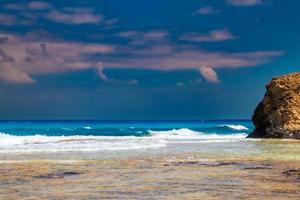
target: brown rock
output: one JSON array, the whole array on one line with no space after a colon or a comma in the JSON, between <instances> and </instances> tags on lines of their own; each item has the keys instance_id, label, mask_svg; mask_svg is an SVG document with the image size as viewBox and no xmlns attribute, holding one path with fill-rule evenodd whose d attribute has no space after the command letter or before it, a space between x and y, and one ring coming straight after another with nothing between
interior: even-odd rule
<instances>
[{"instance_id":1,"label":"brown rock","mask_svg":"<svg viewBox=\"0 0 300 200\"><path fill-rule=\"evenodd\" d=\"M300 139L300 73L293 73L288 75L275 78L266 86L267 91L263 100L259 104L255 110L253 115L252 120L255 126L255 130L247 137L258 138L293 138Z\"/></svg>"}]
</instances>

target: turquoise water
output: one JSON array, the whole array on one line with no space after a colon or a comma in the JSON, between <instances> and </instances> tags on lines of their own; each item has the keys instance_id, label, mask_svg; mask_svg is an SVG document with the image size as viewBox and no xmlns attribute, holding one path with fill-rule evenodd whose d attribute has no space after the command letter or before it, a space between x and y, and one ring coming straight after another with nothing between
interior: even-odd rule
<instances>
[{"instance_id":1,"label":"turquoise water","mask_svg":"<svg viewBox=\"0 0 300 200\"><path fill-rule=\"evenodd\" d=\"M0 121L0 132L6 134L18 136L44 135L47 136L72 136L76 135L87 136L135 136L139 137L144 136L151 135L150 131L167 131L185 129L198 132L202 134L217 134L222 135L238 133L250 133L253 128L253 126L250 120L203 120L199 121Z\"/></svg>"},{"instance_id":2,"label":"turquoise water","mask_svg":"<svg viewBox=\"0 0 300 200\"><path fill-rule=\"evenodd\" d=\"M32 153L63 153L70 152L94 154L101 155L105 155L109 152L116 151L120 152L124 151L145 152L163 152L167 150L172 152L185 149L195 150L201 148L210 151L211 147L217 146L220 147L224 144L233 143L243 141L253 128L252 123L248 120L218 120L212 121L203 120L199 121L0 121L0 155Z\"/></svg>"},{"instance_id":3,"label":"turquoise water","mask_svg":"<svg viewBox=\"0 0 300 200\"><path fill-rule=\"evenodd\" d=\"M0 160L55 159L67 160L72 159L92 159L115 158L124 158L128 156L149 156L165 154L170 156L177 153L199 154L204 158L251 158L299 160L300 145L298 141L246 139L246 136L253 130L253 126L250 120L214 120L186 121L134 121L129 121L0 121Z\"/></svg>"}]
</instances>

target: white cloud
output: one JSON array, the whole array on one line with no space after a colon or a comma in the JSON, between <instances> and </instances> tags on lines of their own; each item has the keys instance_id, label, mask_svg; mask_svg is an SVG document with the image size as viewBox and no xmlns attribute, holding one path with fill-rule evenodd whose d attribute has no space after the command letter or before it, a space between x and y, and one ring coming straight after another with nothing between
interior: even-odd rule
<instances>
[{"instance_id":1,"label":"white cloud","mask_svg":"<svg viewBox=\"0 0 300 200\"><path fill-rule=\"evenodd\" d=\"M0 34L1 47L0 52L0 69L1 73L0 80L15 83L32 83L35 81L29 76L34 74L53 73L93 68L102 70L102 65L95 61L91 61L88 59L90 55L99 54L108 54L113 52L116 50L113 46L102 44L89 44L74 42L52 41L44 42L28 41L24 38L17 36L6 34ZM105 78L102 74L101 78Z\"/></svg>"},{"instance_id":2,"label":"white cloud","mask_svg":"<svg viewBox=\"0 0 300 200\"><path fill-rule=\"evenodd\" d=\"M6 14L0 14L0 25L9 25L7 26L15 25L17 22L17 20L14 15Z\"/></svg>"},{"instance_id":3,"label":"white cloud","mask_svg":"<svg viewBox=\"0 0 300 200\"><path fill-rule=\"evenodd\" d=\"M219 12L220 12L220 10L213 8L215 7L208 6L206 7L205 7L198 9L197 13L196 11L197 14L210 15L215 14Z\"/></svg>"},{"instance_id":4,"label":"white cloud","mask_svg":"<svg viewBox=\"0 0 300 200\"><path fill-rule=\"evenodd\" d=\"M144 37L147 39L152 40L160 40L165 38L170 34L166 31L162 30L153 30L155 31L151 31L144 33Z\"/></svg>"},{"instance_id":5,"label":"white cloud","mask_svg":"<svg viewBox=\"0 0 300 200\"><path fill-rule=\"evenodd\" d=\"M119 49L119 54L126 55L120 58L108 59L103 62L105 67L122 68L132 68L147 69L166 70L189 69L198 69L204 66L209 66L214 69L219 68L234 68L254 66L265 63L269 62L275 57L282 55L282 51L262 51L238 53L216 52L210 52L184 46L174 46L170 45L169 49L163 53L155 51L160 48L159 46L153 47L147 47L142 50L138 49L127 48Z\"/></svg>"},{"instance_id":6,"label":"white cloud","mask_svg":"<svg viewBox=\"0 0 300 200\"><path fill-rule=\"evenodd\" d=\"M100 78L103 80L108 80L107 76L104 74L103 69L104 68L102 63L97 63L96 65L96 69Z\"/></svg>"},{"instance_id":7,"label":"white cloud","mask_svg":"<svg viewBox=\"0 0 300 200\"><path fill-rule=\"evenodd\" d=\"M32 11L37 10L47 10L52 8L54 7L50 4L46 2L38 1L30 1L32 2L22 3L13 3L7 4L3 6L5 9L12 10L16 10L21 11L30 10Z\"/></svg>"},{"instance_id":8,"label":"white cloud","mask_svg":"<svg viewBox=\"0 0 300 200\"><path fill-rule=\"evenodd\" d=\"M224 29L220 29L211 31L207 34L198 33L192 32L184 34L181 37L182 40L190 41L195 42L218 42L235 39L238 37L234 35L226 28Z\"/></svg>"},{"instance_id":9,"label":"white cloud","mask_svg":"<svg viewBox=\"0 0 300 200\"><path fill-rule=\"evenodd\" d=\"M220 82L218 78L217 74L214 70L213 68L206 66L202 66L204 67L200 67L199 70L201 74L205 79L206 80L209 82L215 83L219 83Z\"/></svg>"},{"instance_id":10,"label":"white cloud","mask_svg":"<svg viewBox=\"0 0 300 200\"><path fill-rule=\"evenodd\" d=\"M53 10L45 15L46 18L51 21L68 24L96 24L100 23L103 19L103 16L95 14L88 10L69 10L62 12L63 11Z\"/></svg>"},{"instance_id":11,"label":"white cloud","mask_svg":"<svg viewBox=\"0 0 300 200\"><path fill-rule=\"evenodd\" d=\"M53 6L48 3L40 1L31 1L33 2L29 2L27 5L27 7L31 10L47 10L53 8L51 7Z\"/></svg>"},{"instance_id":12,"label":"white cloud","mask_svg":"<svg viewBox=\"0 0 300 200\"><path fill-rule=\"evenodd\" d=\"M11 63L4 63L0 62L0 81L9 83L20 84L31 84L35 82L27 73L22 71Z\"/></svg>"},{"instance_id":13,"label":"white cloud","mask_svg":"<svg viewBox=\"0 0 300 200\"><path fill-rule=\"evenodd\" d=\"M220 42L239 38L226 29L211 30L207 33L188 32L180 36L181 42L189 41L188 45L178 44L171 40L169 31L159 29L155 30L143 31L132 30L120 32L114 35L123 39L128 42L126 44L106 45L107 44L73 42L36 37L20 36L9 34L0 34L0 41L2 52L0 49L0 80L7 82L22 84L29 83L34 83L32 76L37 74L54 73L58 73L92 68L97 70L99 77L104 80L108 80L108 78L104 73L104 68L129 68L163 70L172 70L185 69L198 70L207 81L216 83L220 81L215 70L221 68L234 68L249 67L258 65L272 61L272 59L282 55L281 51L274 51L234 52L217 51L213 52L202 49L192 44L195 42ZM45 19L59 23L68 24L100 24L108 28L113 27L118 21L118 19L106 19L91 8L77 8L71 7L57 8L47 3L39 1L34 1L26 4L7 4L4 8L12 10L21 10L20 15L35 20L39 18ZM263 0L227 0L227 3L234 6L251 6L263 3ZM22 22L16 16L8 14L0 14L0 24L12 25ZM199 14L212 14L219 11L211 7L205 7L198 10Z\"/></svg>"},{"instance_id":14,"label":"white cloud","mask_svg":"<svg viewBox=\"0 0 300 200\"><path fill-rule=\"evenodd\" d=\"M129 38L129 39L136 36L140 34L140 32L136 31L123 31L125 32L120 32L116 34L116 36L124 38Z\"/></svg>"},{"instance_id":15,"label":"white cloud","mask_svg":"<svg viewBox=\"0 0 300 200\"><path fill-rule=\"evenodd\" d=\"M191 45L181 45L175 44L166 39L162 39L164 34L150 34L152 39L161 38L156 42L137 47L133 44L117 45L116 46L101 44L89 44L76 42L56 41L51 40L40 42L39 37L34 37L18 36L7 34L0 34L1 47L4 53L0 57L0 62L2 73L0 80L8 82L17 83L17 79L24 80L19 83L33 83L32 75L50 73L58 73L93 68L98 71L99 78L105 80L109 80L103 72L104 68L131 68L140 69L163 70L163 71L184 69L191 70L198 70L206 80L215 83L219 82L215 69L222 68L237 68L254 66L272 61L272 59L282 55L282 51L259 51L238 53L226 52L211 52L199 49L195 46ZM120 35L128 37L136 34L140 32L131 31ZM159 33L155 31L148 31L151 33Z\"/></svg>"},{"instance_id":16,"label":"white cloud","mask_svg":"<svg viewBox=\"0 0 300 200\"><path fill-rule=\"evenodd\" d=\"M151 42L156 42L160 43L168 38L169 34L167 31L163 30L155 30L143 32L139 31L132 30L128 31L120 32L116 34L115 35L115 36L123 38L130 40L130 44L133 45L142 45Z\"/></svg>"},{"instance_id":17,"label":"white cloud","mask_svg":"<svg viewBox=\"0 0 300 200\"><path fill-rule=\"evenodd\" d=\"M27 3L11 4L7 4L3 6L5 9L10 10L18 11L19 16L0 14L0 22L8 24L6 25L22 24L26 24L24 20L31 21L35 22L37 19L42 18L51 21L59 23L68 24L98 24L103 23L104 28L111 28L115 27L115 26L118 21L116 18L112 19L105 19L102 15L95 12L93 8L73 7L66 7L58 8L48 3L40 1L32 1Z\"/></svg>"},{"instance_id":18,"label":"white cloud","mask_svg":"<svg viewBox=\"0 0 300 200\"><path fill-rule=\"evenodd\" d=\"M264 0L226 0L227 3L233 6L253 6L257 5L265 3L264 2Z\"/></svg>"}]
</instances>

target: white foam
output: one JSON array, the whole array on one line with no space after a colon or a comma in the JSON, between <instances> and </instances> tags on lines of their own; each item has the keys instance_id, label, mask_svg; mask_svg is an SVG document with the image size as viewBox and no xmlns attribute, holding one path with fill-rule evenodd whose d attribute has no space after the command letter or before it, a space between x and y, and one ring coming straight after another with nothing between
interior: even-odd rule
<instances>
[{"instance_id":1,"label":"white foam","mask_svg":"<svg viewBox=\"0 0 300 200\"><path fill-rule=\"evenodd\" d=\"M149 130L149 134L150 133L152 138L156 138L167 139L176 140L178 139L183 140L187 139L192 140L205 140L218 139L222 140L229 139L240 139L245 138L246 134L242 133L238 134L231 134L227 135L215 134L206 134L202 132L195 131L185 128L181 128L183 129L175 129L168 131L155 131Z\"/></svg>"},{"instance_id":2,"label":"white foam","mask_svg":"<svg viewBox=\"0 0 300 200\"><path fill-rule=\"evenodd\" d=\"M150 136L139 137L131 136L82 136L78 135L72 136L46 136L42 135L22 136L16 136L3 133L0 133L0 153L21 153L44 152L69 152L106 151L131 150L154 148L161 148L166 146L169 144L180 143L184 144L189 143L208 143L231 142L238 141L245 138L246 134L219 135L215 134L206 134L188 129L184 128L182 129L176 129L165 131L155 131L149 130Z\"/></svg>"},{"instance_id":3,"label":"white foam","mask_svg":"<svg viewBox=\"0 0 300 200\"><path fill-rule=\"evenodd\" d=\"M230 125L224 124L226 125L221 125L218 127L227 127L234 130L241 131L246 130L250 130L248 128L242 125Z\"/></svg>"},{"instance_id":4,"label":"white foam","mask_svg":"<svg viewBox=\"0 0 300 200\"><path fill-rule=\"evenodd\" d=\"M9 153L24 152L22 153L31 152L53 152L76 151L94 151L117 150L130 150L150 148L158 148L166 146L166 141L162 140L153 139L144 137L134 137L130 136L120 137L93 136L45 136L41 135L27 136L16 136L4 134L0 134L0 153L9 152Z\"/></svg>"},{"instance_id":5,"label":"white foam","mask_svg":"<svg viewBox=\"0 0 300 200\"><path fill-rule=\"evenodd\" d=\"M148 130L148 131L151 135L151 137L156 138L173 139L188 139L199 138L199 136L203 133L195 131L185 128L181 128L183 129L175 129L164 131L158 131Z\"/></svg>"}]
</instances>

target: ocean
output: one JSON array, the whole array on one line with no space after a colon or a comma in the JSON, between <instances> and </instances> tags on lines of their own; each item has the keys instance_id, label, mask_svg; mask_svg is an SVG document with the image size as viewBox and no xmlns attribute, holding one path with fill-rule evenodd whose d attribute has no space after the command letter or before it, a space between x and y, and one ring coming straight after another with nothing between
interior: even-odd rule
<instances>
[{"instance_id":1,"label":"ocean","mask_svg":"<svg viewBox=\"0 0 300 200\"><path fill-rule=\"evenodd\" d=\"M67 155L75 155L84 154L88 157L92 155L97 158L109 155L118 155L144 153L165 153L179 151L199 151L199 147L209 152L219 149L225 144L236 144L242 142L246 142L246 136L252 131L253 126L250 120L210 120L188 121L135 121L131 120L113 121L57 121L0 121L0 158L13 154L52 154L57 157L65 153L70 153ZM214 146L219 147L214 149Z\"/></svg>"},{"instance_id":2,"label":"ocean","mask_svg":"<svg viewBox=\"0 0 300 200\"><path fill-rule=\"evenodd\" d=\"M126 158L129 156L139 156L168 155L180 153L197 153L207 158L240 157L250 157L264 156L267 158L274 158L277 156L285 156L286 158L299 159L298 154L295 154L294 150L299 149L299 145L289 142L282 143L276 140L249 139L245 137L255 128L250 120L214 120L180 121L135 121L131 120L113 121L57 121L0 121L0 160L55 159L62 160L83 159ZM281 150L286 153L280 154Z\"/></svg>"}]
</instances>

